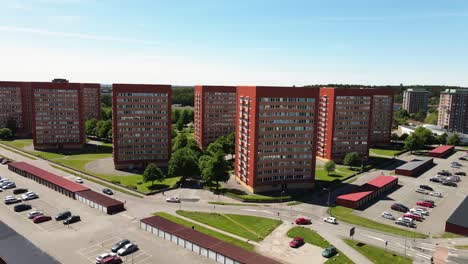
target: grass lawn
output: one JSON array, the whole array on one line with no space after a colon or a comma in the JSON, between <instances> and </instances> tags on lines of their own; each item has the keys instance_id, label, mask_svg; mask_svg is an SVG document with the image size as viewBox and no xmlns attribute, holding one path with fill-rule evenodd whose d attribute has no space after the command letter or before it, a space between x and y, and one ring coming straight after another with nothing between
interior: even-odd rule
<instances>
[{"instance_id":1,"label":"grass lawn","mask_svg":"<svg viewBox=\"0 0 468 264\"><path fill-rule=\"evenodd\" d=\"M455 248L463 250L468 250L468 245L456 245Z\"/></svg>"},{"instance_id":2,"label":"grass lawn","mask_svg":"<svg viewBox=\"0 0 468 264\"><path fill-rule=\"evenodd\" d=\"M31 139L15 139L17 140L7 141L3 141L4 144L17 148L21 149L29 145L33 144L33 140Z\"/></svg>"},{"instance_id":3,"label":"grass lawn","mask_svg":"<svg viewBox=\"0 0 468 264\"><path fill-rule=\"evenodd\" d=\"M336 166L336 168L335 172L331 172L328 176L323 166L317 166L315 170L315 176L317 180L328 181L332 181L337 179L340 180L347 177L359 172L359 168L356 167L356 172L348 168L350 167L344 166Z\"/></svg>"},{"instance_id":4,"label":"grass lawn","mask_svg":"<svg viewBox=\"0 0 468 264\"><path fill-rule=\"evenodd\" d=\"M370 154L374 154L391 157L395 157L393 156L398 155L401 153L405 151L400 145L398 148L394 149L384 149L374 148L370 148Z\"/></svg>"},{"instance_id":5,"label":"grass lawn","mask_svg":"<svg viewBox=\"0 0 468 264\"><path fill-rule=\"evenodd\" d=\"M316 232L310 229L298 226L292 228L288 231L287 235L292 238L297 237L302 237L306 243L308 243L325 249L332 245L322 237ZM325 263L332 263L349 264L354 263L345 255L339 251L337 255L327 260Z\"/></svg>"},{"instance_id":6,"label":"grass lawn","mask_svg":"<svg viewBox=\"0 0 468 264\"><path fill-rule=\"evenodd\" d=\"M220 202L209 202L207 203L217 205L234 206L260 206L256 204L239 203Z\"/></svg>"},{"instance_id":7,"label":"grass lawn","mask_svg":"<svg viewBox=\"0 0 468 264\"><path fill-rule=\"evenodd\" d=\"M167 213L162 212L158 212L153 214L167 219L177 223L184 226L191 228L192 226L198 231L205 234L216 238L225 242L230 243L243 248L249 251L254 251L254 245L248 243L232 237L226 235L199 225L193 222L182 219Z\"/></svg>"},{"instance_id":8,"label":"grass lawn","mask_svg":"<svg viewBox=\"0 0 468 264\"><path fill-rule=\"evenodd\" d=\"M464 238L464 236L458 234L447 232L443 233L443 234L439 236L435 236L435 237L440 238Z\"/></svg>"},{"instance_id":9,"label":"grass lawn","mask_svg":"<svg viewBox=\"0 0 468 264\"><path fill-rule=\"evenodd\" d=\"M381 248L365 244L357 241L353 241L348 239L344 239L345 243L352 247L370 260L374 263L379 264L408 264L412 263L412 259L395 254L391 252L385 250Z\"/></svg>"},{"instance_id":10,"label":"grass lawn","mask_svg":"<svg viewBox=\"0 0 468 264\"><path fill-rule=\"evenodd\" d=\"M342 221L367 228L381 231L398 235L402 236L420 238L427 238L428 235L416 232L410 231L396 227L370 220L369 219L352 214L352 209L340 206L336 206L329 209L329 213L333 216Z\"/></svg>"},{"instance_id":11,"label":"grass lawn","mask_svg":"<svg viewBox=\"0 0 468 264\"><path fill-rule=\"evenodd\" d=\"M198 212L178 210L177 214L205 224L213 227L236 235L251 240L258 242L261 241L277 227L283 222L278 220L260 217L241 215Z\"/></svg>"},{"instance_id":12,"label":"grass lawn","mask_svg":"<svg viewBox=\"0 0 468 264\"><path fill-rule=\"evenodd\" d=\"M289 206L292 206L301 204L304 202L294 201L292 202L290 202L285 205Z\"/></svg>"}]
</instances>

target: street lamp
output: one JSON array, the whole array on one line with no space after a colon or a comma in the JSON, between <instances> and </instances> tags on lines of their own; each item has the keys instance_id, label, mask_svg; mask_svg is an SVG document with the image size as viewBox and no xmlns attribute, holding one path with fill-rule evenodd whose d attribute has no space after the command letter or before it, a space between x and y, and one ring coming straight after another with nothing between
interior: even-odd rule
<instances>
[{"instance_id":1,"label":"street lamp","mask_svg":"<svg viewBox=\"0 0 468 264\"><path fill-rule=\"evenodd\" d=\"M325 188L322 190L328 191L328 194L327 207L330 207L330 200L331 190L329 188Z\"/></svg>"}]
</instances>

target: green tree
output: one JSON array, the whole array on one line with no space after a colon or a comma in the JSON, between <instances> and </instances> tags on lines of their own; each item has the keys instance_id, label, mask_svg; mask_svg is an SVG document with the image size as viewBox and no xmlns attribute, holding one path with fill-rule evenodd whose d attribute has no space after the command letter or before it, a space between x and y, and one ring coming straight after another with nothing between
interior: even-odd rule
<instances>
[{"instance_id":1,"label":"green tree","mask_svg":"<svg viewBox=\"0 0 468 264\"><path fill-rule=\"evenodd\" d=\"M235 153L235 132L232 132L226 136L225 139L225 144L227 145L227 149L226 153L229 154L234 155Z\"/></svg>"},{"instance_id":2,"label":"green tree","mask_svg":"<svg viewBox=\"0 0 468 264\"><path fill-rule=\"evenodd\" d=\"M110 120L104 120L106 121L101 120L97 122L97 127L96 125L97 131L97 135L98 137L103 139L107 138L108 132L112 127L112 121Z\"/></svg>"},{"instance_id":3,"label":"green tree","mask_svg":"<svg viewBox=\"0 0 468 264\"><path fill-rule=\"evenodd\" d=\"M109 94L104 94L102 95L101 96L101 103L102 107L104 107L108 108L112 107L112 96Z\"/></svg>"},{"instance_id":4,"label":"green tree","mask_svg":"<svg viewBox=\"0 0 468 264\"><path fill-rule=\"evenodd\" d=\"M210 183L215 182L217 190L219 186L219 182L226 182L230 179L229 170L229 166L224 157L226 155L222 152L218 152L212 156L204 156L201 158L202 162L200 162L200 170L203 178L206 182Z\"/></svg>"},{"instance_id":5,"label":"green tree","mask_svg":"<svg viewBox=\"0 0 468 264\"><path fill-rule=\"evenodd\" d=\"M178 131L183 131L184 126L183 119L184 118L179 118L177 121L176 126Z\"/></svg>"},{"instance_id":6,"label":"green tree","mask_svg":"<svg viewBox=\"0 0 468 264\"><path fill-rule=\"evenodd\" d=\"M438 119L438 113L437 111L435 112L429 113L424 120L424 123L430 124L437 125Z\"/></svg>"},{"instance_id":7,"label":"green tree","mask_svg":"<svg viewBox=\"0 0 468 264\"><path fill-rule=\"evenodd\" d=\"M331 160L327 162L326 162L324 166L325 171L327 171L327 175L329 175L330 172L334 172L336 168L336 163Z\"/></svg>"},{"instance_id":8,"label":"green tree","mask_svg":"<svg viewBox=\"0 0 468 264\"><path fill-rule=\"evenodd\" d=\"M343 160L343 164L347 166L356 166L359 160L360 160L359 155L357 152L351 152L346 154Z\"/></svg>"},{"instance_id":9,"label":"green tree","mask_svg":"<svg viewBox=\"0 0 468 264\"><path fill-rule=\"evenodd\" d=\"M184 133L180 133L175 139L173 142L172 151L174 152L178 150L186 147L188 143L188 139L186 135Z\"/></svg>"},{"instance_id":10,"label":"green tree","mask_svg":"<svg viewBox=\"0 0 468 264\"><path fill-rule=\"evenodd\" d=\"M108 139L112 139L113 137L113 131L112 127L108 130L107 137Z\"/></svg>"},{"instance_id":11,"label":"green tree","mask_svg":"<svg viewBox=\"0 0 468 264\"><path fill-rule=\"evenodd\" d=\"M403 141L407 139L409 135L407 133L403 133L400 137L399 140Z\"/></svg>"},{"instance_id":12,"label":"green tree","mask_svg":"<svg viewBox=\"0 0 468 264\"><path fill-rule=\"evenodd\" d=\"M155 185L154 184L154 181L158 181L161 182L165 179L165 175L157 165L153 163L149 163L151 164L148 164L142 176L143 176L143 180L146 184L146 182L151 182L151 186Z\"/></svg>"},{"instance_id":13,"label":"green tree","mask_svg":"<svg viewBox=\"0 0 468 264\"><path fill-rule=\"evenodd\" d=\"M193 139L188 139L186 146L186 148L190 149L195 156L197 160L203 155L203 151L199 146L197 142Z\"/></svg>"},{"instance_id":14,"label":"green tree","mask_svg":"<svg viewBox=\"0 0 468 264\"><path fill-rule=\"evenodd\" d=\"M420 111L414 115L413 119L417 121L422 122L425 120L426 116L426 112L425 112L421 110L422 111Z\"/></svg>"},{"instance_id":15,"label":"green tree","mask_svg":"<svg viewBox=\"0 0 468 264\"><path fill-rule=\"evenodd\" d=\"M422 139L417 137L412 134L413 135L408 136L404 142L404 145L406 149L410 150L411 153L413 153L413 151L418 150L424 147L424 143Z\"/></svg>"},{"instance_id":16,"label":"green tree","mask_svg":"<svg viewBox=\"0 0 468 264\"><path fill-rule=\"evenodd\" d=\"M206 150L212 154L213 155L218 152L222 152L225 153L224 150L223 145L217 141L210 143Z\"/></svg>"},{"instance_id":17,"label":"green tree","mask_svg":"<svg viewBox=\"0 0 468 264\"><path fill-rule=\"evenodd\" d=\"M453 134L448 138L447 143L448 145L452 145L456 146L460 144L460 139L458 135L459 134Z\"/></svg>"},{"instance_id":18,"label":"green tree","mask_svg":"<svg viewBox=\"0 0 468 264\"><path fill-rule=\"evenodd\" d=\"M101 120L111 120L112 118L112 109L110 108L103 108L105 107L101 108Z\"/></svg>"},{"instance_id":19,"label":"green tree","mask_svg":"<svg viewBox=\"0 0 468 264\"><path fill-rule=\"evenodd\" d=\"M0 139L12 139L13 137L13 131L12 133L11 129L7 128L0 128Z\"/></svg>"},{"instance_id":20,"label":"green tree","mask_svg":"<svg viewBox=\"0 0 468 264\"><path fill-rule=\"evenodd\" d=\"M175 124L176 124L180 117L180 112L182 112L178 109L174 109L173 111L172 109L172 117L171 115L172 123Z\"/></svg>"},{"instance_id":21,"label":"green tree","mask_svg":"<svg viewBox=\"0 0 468 264\"><path fill-rule=\"evenodd\" d=\"M436 137L435 141L436 140L438 144L447 144L447 141L448 135L445 133L442 134L437 136Z\"/></svg>"},{"instance_id":22,"label":"green tree","mask_svg":"<svg viewBox=\"0 0 468 264\"><path fill-rule=\"evenodd\" d=\"M431 131L428 129L420 126L419 128L418 126L412 134L413 137L417 138L422 142L423 146L432 144L435 142L435 138Z\"/></svg>"},{"instance_id":23,"label":"green tree","mask_svg":"<svg viewBox=\"0 0 468 264\"><path fill-rule=\"evenodd\" d=\"M95 136L96 128L98 121L97 119L93 118L92 119L86 120L85 123L85 131L86 135L88 135Z\"/></svg>"},{"instance_id":24,"label":"green tree","mask_svg":"<svg viewBox=\"0 0 468 264\"><path fill-rule=\"evenodd\" d=\"M397 133L392 133L391 136L391 140L394 141L398 141L399 139L399 137Z\"/></svg>"},{"instance_id":25,"label":"green tree","mask_svg":"<svg viewBox=\"0 0 468 264\"><path fill-rule=\"evenodd\" d=\"M175 176L189 177L199 175L198 159L194 153L190 149L186 148L182 148L177 150L173 153L169 162L169 175L174 177Z\"/></svg>"}]
</instances>

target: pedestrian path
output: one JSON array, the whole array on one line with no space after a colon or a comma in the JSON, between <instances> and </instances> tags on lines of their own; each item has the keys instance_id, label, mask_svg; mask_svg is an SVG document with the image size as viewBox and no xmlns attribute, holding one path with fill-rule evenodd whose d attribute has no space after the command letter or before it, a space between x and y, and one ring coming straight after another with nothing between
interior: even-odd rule
<instances>
[{"instance_id":1,"label":"pedestrian path","mask_svg":"<svg viewBox=\"0 0 468 264\"><path fill-rule=\"evenodd\" d=\"M355 263L364 264L372 264L372 262L348 245L338 236L334 235L329 232L318 230L316 230L322 237L328 241Z\"/></svg>"}]
</instances>

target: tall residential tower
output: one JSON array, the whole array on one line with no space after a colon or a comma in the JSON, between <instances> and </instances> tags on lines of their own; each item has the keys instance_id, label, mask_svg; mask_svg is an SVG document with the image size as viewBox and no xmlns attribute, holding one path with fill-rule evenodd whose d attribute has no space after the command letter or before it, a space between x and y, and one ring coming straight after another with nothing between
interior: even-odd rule
<instances>
[{"instance_id":1,"label":"tall residential tower","mask_svg":"<svg viewBox=\"0 0 468 264\"><path fill-rule=\"evenodd\" d=\"M468 89L448 89L440 93L439 109L438 120L438 126L440 126L451 131L468 134Z\"/></svg>"}]
</instances>

